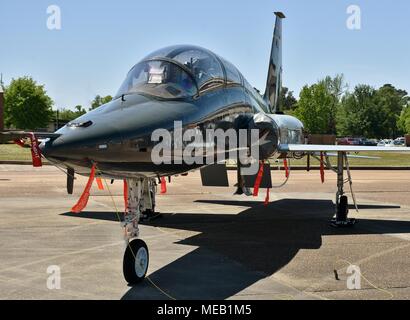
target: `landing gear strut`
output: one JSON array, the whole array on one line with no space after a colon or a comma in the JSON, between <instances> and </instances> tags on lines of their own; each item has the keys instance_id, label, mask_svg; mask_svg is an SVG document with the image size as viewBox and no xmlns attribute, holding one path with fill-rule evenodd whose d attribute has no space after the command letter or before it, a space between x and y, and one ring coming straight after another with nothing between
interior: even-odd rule
<instances>
[{"instance_id":1,"label":"landing gear strut","mask_svg":"<svg viewBox=\"0 0 410 320\"><path fill-rule=\"evenodd\" d=\"M141 221L150 221L155 219L159 217L161 217L161 213L155 212L155 204L156 188L157 190L156 184L154 179L146 179L147 181L144 185L145 190L149 190L149 196L147 193L147 199L145 207L141 213L140 220Z\"/></svg>"},{"instance_id":2,"label":"landing gear strut","mask_svg":"<svg viewBox=\"0 0 410 320\"><path fill-rule=\"evenodd\" d=\"M139 236L139 223L142 213L148 210L154 211L155 201L155 181L145 178L139 179L127 179L128 197L128 205L124 216L124 220L123 224L125 233L124 236L127 246L124 256L123 263L123 272L125 280L130 284L135 284L141 282L145 277L148 269L149 259L149 252L146 244L142 239L137 239Z\"/></svg>"},{"instance_id":3,"label":"landing gear strut","mask_svg":"<svg viewBox=\"0 0 410 320\"><path fill-rule=\"evenodd\" d=\"M338 152L337 161L337 185L338 189L336 195L336 217L331 220L331 226L339 228L340 227L350 227L356 224L356 219L349 219L348 216L349 210L348 199L344 192L344 186L345 182L344 177L344 169L346 156L345 152ZM349 183L351 183L351 180L349 168L348 167ZM345 164L347 164L347 159Z\"/></svg>"}]
</instances>

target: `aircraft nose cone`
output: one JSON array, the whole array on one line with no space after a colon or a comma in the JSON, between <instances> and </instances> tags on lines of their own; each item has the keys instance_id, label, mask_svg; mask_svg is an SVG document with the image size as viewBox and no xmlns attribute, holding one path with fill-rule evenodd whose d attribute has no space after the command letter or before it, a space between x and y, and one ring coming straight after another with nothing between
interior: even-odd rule
<instances>
[{"instance_id":1,"label":"aircraft nose cone","mask_svg":"<svg viewBox=\"0 0 410 320\"><path fill-rule=\"evenodd\" d=\"M90 153L98 143L98 135L91 130L84 131L78 132L69 128L64 128L63 132L64 132L61 136L54 140L47 141L41 144L40 147L42 153L46 158L50 159L59 160L82 159L90 157Z\"/></svg>"},{"instance_id":2,"label":"aircraft nose cone","mask_svg":"<svg viewBox=\"0 0 410 320\"><path fill-rule=\"evenodd\" d=\"M57 149L53 144L54 141L44 141L46 142L42 142L39 146L40 149L42 154L47 158L51 158L56 155L57 155L56 151Z\"/></svg>"},{"instance_id":3,"label":"aircraft nose cone","mask_svg":"<svg viewBox=\"0 0 410 320\"><path fill-rule=\"evenodd\" d=\"M98 108L73 121L68 125L57 131L61 136L54 140L47 141L41 147L44 156L53 158L57 160L66 160L123 161L125 157L129 157L131 151L136 151L129 146L134 141L151 141L151 136L153 131L160 128L172 130L175 121L183 119L197 112L196 106L191 103L176 101L159 101L138 95L128 96L123 105L120 99Z\"/></svg>"}]
</instances>

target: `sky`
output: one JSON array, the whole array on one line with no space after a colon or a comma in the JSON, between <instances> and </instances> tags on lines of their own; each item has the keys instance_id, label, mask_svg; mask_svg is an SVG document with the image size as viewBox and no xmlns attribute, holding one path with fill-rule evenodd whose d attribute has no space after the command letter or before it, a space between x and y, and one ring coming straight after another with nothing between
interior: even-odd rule
<instances>
[{"instance_id":1,"label":"sky","mask_svg":"<svg viewBox=\"0 0 410 320\"><path fill-rule=\"evenodd\" d=\"M408 38L410 27L410 0L331 0L209 0L205 1L185 0L124 0L108 1L86 0L35 0L0 0L0 72L6 85L14 78L27 75L44 85L56 108L73 108L78 104L88 107L95 95L114 95L131 67L150 52L165 46L176 44L192 44L202 46L211 50L232 62L252 85L263 91L265 85L274 21L274 11L283 11L287 17L283 26L283 84L298 95L304 85L311 84L328 75L343 73L350 88L363 83L378 87L388 82L410 92L410 42ZM347 9L351 4L360 7L361 27L358 31L347 28L348 13ZM46 9L51 5L57 5L61 11L61 30L51 30L46 26L50 15Z\"/></svg>"}]
</instances>

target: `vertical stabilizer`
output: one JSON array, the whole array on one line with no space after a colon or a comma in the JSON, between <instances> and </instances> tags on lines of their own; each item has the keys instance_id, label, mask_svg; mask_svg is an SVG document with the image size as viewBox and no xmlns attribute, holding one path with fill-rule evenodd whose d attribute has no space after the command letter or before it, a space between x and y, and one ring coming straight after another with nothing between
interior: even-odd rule
<instances>
[{"instance_id":1,"label":"vertical stabilizer","mask_svg":"<svg viewBox=\"0 0 410 320\"><path fill-rule=\"evenodd\" d=\"M271 108L271 112L274 113L280 112L281 108L279 99L282 88L282 21L286 16L281 12L275 12L276 20L273 37L270 57L269 62L269 66L267 82L264 97L265 100L269 102Z\"/></svg>"}]
</instances>

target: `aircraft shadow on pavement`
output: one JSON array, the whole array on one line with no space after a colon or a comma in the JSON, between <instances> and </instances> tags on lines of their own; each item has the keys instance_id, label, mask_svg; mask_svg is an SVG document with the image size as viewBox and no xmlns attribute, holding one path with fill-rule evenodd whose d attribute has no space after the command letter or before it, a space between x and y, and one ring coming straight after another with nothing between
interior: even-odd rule
<instances>
[{"instance_id":1,"label":"aircraft shadow on pavement","mask_svg":"<svg viewBox=\"0 0 410 320\"><path fill-rule=\"evenodd\" d=\"M249 207L238 214L184 213L164 214L162 218L151 221L145 225L181 230L195 231L200 233L176 243L198 247L198 248L156 271L150 274L150 279L177 299L223 299L228 298L242 291L258 281L273 274L289 263L301 249L317 249L321 247L323 235L391 234L398 233L410 233L410 221L398 221L361 219L354 228L336 229L330 227L328 221L332 218L334 209L332 200L313 200L283 199L272 203L266 207L259 201L196 201L200 203ZM145 283L131 288L122 299L167 299L167 297ZM85 218L118 221L114 212L85 212L78 215L69 213L63 215ZM372 205L371 209L380 208ZM155 257L155 251L150 254Z\"/></svg>"}]
</instances>

